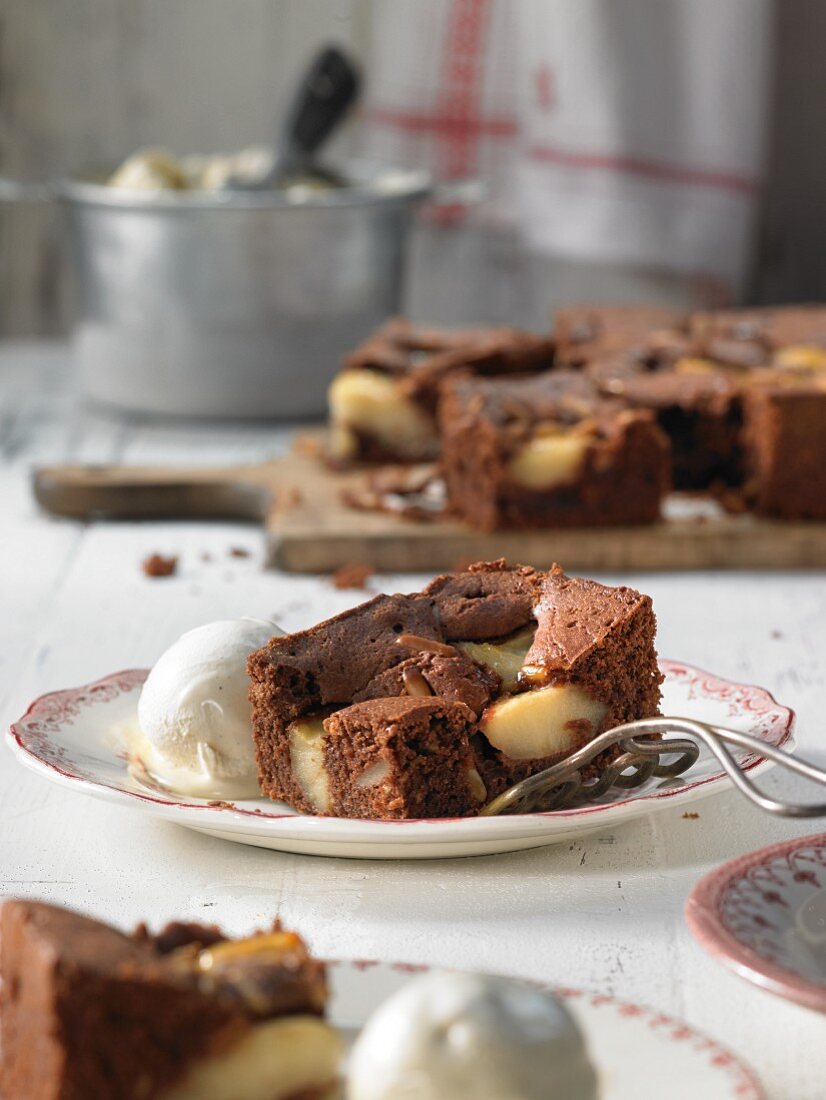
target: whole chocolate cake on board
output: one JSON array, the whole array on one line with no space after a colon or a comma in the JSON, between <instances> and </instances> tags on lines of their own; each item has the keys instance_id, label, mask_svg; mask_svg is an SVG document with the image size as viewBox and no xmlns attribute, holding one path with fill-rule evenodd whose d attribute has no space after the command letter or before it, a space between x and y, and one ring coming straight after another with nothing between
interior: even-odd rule
<instances>
[{"instance_id":1,"label":"whole chocolate cake on board","mask_svg":"<svg viewBox=\"0 0 826 1100\"><path fill-rule=\"evenodd\" d=\"M33 901L9 899L0 906L0 1094L6 1100L317 1100L336 1095L342 1040L323 1018L327 994L324 965L310 957L300 937L279 927L243 940L229 940L214 926L175 923L154 936L141 926L132 936L72 911Z\"/></svg>"},{"instance_id":2,"label":"whole chocolate cake on board","mask_svg":"<svg viewBox=\"0 0 826 1100\"><path fill-rule=\"evenodd\" d=\"M330 390L332 463L424 462L439 457L451 512L481 530L648 523L659 517L660 499L667 488L714 495L728 506L783 520L826 520L826 306L796 306L686 313L656 306L581 305L557 310L551 338L509 329L420 329L401 319L392 320L349 357ZM355 507L371 497L350 492Z\"/></svg>"},{"instance_id":3,"label":"whole chocolate cake on board","mask_svg":"<svg viewBox=\"0 0 826 1100\"><path fill-rule=\"evenodd\" d=\"M334 379L329 392L331 435L328 459L341 466L357 462L402 462L430 460L438 456L439 444L436 422L436 410L440 382L459 371L480 375L494 375L540 371L553 367L554 344L548 335L537 335L511 328L440 329L417 327L402 318L392 319L345 359L341 373Z\"/></svg>"},{"instance_id":4,"label":"whole chocolate cake on board","mask_svg":"<svg viewBox=\"0 0 826 1100\"><path fill-rule=\"evenodd\" d=\"M659 518L662 499L670 486L671 453L668 439L650 412L630 409L622 400L602 395L598 387L579 371L560 370L529 378L486 380L461 377L445 385L438 413L442 443L441 466L451 510L481 530L651 523Z\"/></svg>"},{"instance_id":5,"label":"whole chocolate cake on board","mask_svg":"<svg viewBox=\"0 0 826 1100\"><path fill-rule=\"evenodd\" d=\"M654 649L655 619L650 598L626 587L607 587L590 580L567 577L558 566L547 572L497 561L438 577L419 593L378 597L311 629L274 639L249 657L250 693L259 778L264 793L307 813L378 819L469 816L511 784L556 762L615 724L658 714L661 678Z\"/></svg>"}]
</instances>

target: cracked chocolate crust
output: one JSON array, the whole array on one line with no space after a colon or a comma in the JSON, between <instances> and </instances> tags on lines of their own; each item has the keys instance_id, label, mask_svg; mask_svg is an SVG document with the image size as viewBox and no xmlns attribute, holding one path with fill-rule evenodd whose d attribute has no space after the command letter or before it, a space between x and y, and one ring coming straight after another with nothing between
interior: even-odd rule
<instances>
[{"instance_id":1,"label":"cracked chocolate crust","mask_svg":"<svg viewBox=\"0 0 826 1100\"><path fill-rule=\"evenodd\" d=\"M663 307L636 305L624 306L602 305L577 305L557 310L554 315L553 335L557 342L560 362L565 365L581 366L599 354L642 346L650 337L651 333L663 331L678 333L685 331L687 319L683 312Z\"/></svg>"}]
</instances>

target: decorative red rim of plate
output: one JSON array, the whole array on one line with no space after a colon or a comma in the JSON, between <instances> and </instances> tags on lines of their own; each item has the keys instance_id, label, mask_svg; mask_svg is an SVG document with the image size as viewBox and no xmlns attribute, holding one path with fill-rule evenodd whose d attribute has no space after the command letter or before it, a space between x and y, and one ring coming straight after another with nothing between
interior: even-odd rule
<instances>
[{"instance_id":1,"label":"decorative red rim of plate","mask_svg":"<svg viewBox=\"0 0 826 1100\"><path fill-rule=\"evenodd\" d=\"M797 866L795 861L805 852L820 852L816 861L820 867L826 869L826 832L778 843L730 860L706 875L697 883L686 902L685 917L690 930L703 948L740 976L777 995L816 1011L826 1012L826 985L808 979L761 954L738 938L728 927L724 910L727 895L739 883L747 882L750 889L766 903L782 903L782 896L770 887L778 884L771 867L779 860L785 860L791 874L808 878L813 873Z\"/></svg>"},{"instance_id":2,"label":"decorative red rim of plate","mask_svg":"<svg viewBox=\"0 0 826 1100\"><path fill-rule=\"evenodd\" d=\"M680 1020L653 1008L620 1000L609 995L565 987L533 979L520 979L532 985L549 990L564 1000L574 1004L585 1004L596 1009L611 1008L623 1017L641 1019L650 1030L674 1043L690 1043L696 1053L706 1056L713 1067L723 1070L731 1077L736 1100L765 1100L765 1095L761 1085L750 1068L728 1049L707 1035ZM386 963L376 959L329 960L325 963L330 967L349 966L361 971L384 965L395 971L412 976L429 972L433 967L427 965L398 962Z\"/></svg>"},{"instance_id":3,"label":"decorative red rim of plate","mask_svg":"<svg viewBox=\"0 0 826 1100\"><path fill-rule=\"evenodd\" d=\"M119 695L131 693L146 679L148 669L132 669L114 673L88 685L48 693L36 699L21 718L10 726L9 735L18 749L62 778L105 787L117 795L162 806L226 813L263 820L296 819L294 813L271 813L258 808L251 810L226 802L178 801L87 779L72 770L64 752L51 739L51 734L62 725L73 722L84 709L98 702L110 702ZM767 689L726 680L684 663L661 659L659 667L671 677L683 681L688 687L690 698L698 694L741 708L765 723L772 735L765 740L777 747L783 747L790 739L795 716L793 710L777 702ZM719 780L719 774L661 791L655 791L610 803L612 809L639 801L666 800ZM405 826L427 824L461 824L466 821L475 822L479 818L419 818L379 822L359 818L364 824ZM536 818L572 818L605 811L605 804L518 816ZM746 758L741 765L745 772L754 768L764 758L755 756ZM302 822L328 819L300 815Z\"/></svg>"}]
</instances>

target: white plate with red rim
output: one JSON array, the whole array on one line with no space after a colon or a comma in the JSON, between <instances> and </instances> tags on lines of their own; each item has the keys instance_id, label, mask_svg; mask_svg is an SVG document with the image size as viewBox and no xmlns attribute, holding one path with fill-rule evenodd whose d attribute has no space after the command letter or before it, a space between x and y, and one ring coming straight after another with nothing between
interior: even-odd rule
<instances>
[{"instance_id":1,"label":"white plate with red rim","mask_svg":"<svg viewBox=\"0 0 826 1100\"><path fill-rule=\"evenodd\" d=\"M779 843L730 860L701 879L690 895L686 907L686 921L702 947L742 977L771 992L812 1009L826 1013L826 833Z\"/></svg>"},{"instance_id":2,"label":"white plate with red rim","mask_svg":"<svg viewBox=\"0 0 826 1100\"><path fill-rule=\"evenodd\" d=\"M725 788L730 783L711 754L704 750L687 774L675 780L650 780L635 791L612 790L600 803L551 812L480 818L379 821L312 816L295 812L284 804L263 799L216 802L176 794L141 782L129 767L125 731L136 726L138 698L147 670L118 672L87 686L55 692L39 698L9 731L9 744L21 762L51 780L93 796L128 805L173 822L224 839L284 851L341 857L411 859L481 855L538 847L613 828L629 820L666 807L691 803ZM663 660L663 714L684 715L741 730L779 747L792 748L793 711L777 703L766 689L728 681L679 662ZM771 766L765 758L739 753L740 766L756 775Z\"/></svg>"},{"instance_id":3,"label":"white plate with red rim","mask_svg":"<svg viewBox=\"0 0 826 1100\"><path fill-rule=\"evenodd\" d=\"M563 999L583 1030L590 1055L599 1075L600 1100L747 1100L765 1100L765 1095L750 1069L724 1047L675 1018L641 1006L624 1003L604 995L546 986ZM332 998L330 1013L333 1023L348 1030L360 1028L379 1005L417 973L425 972L428 967L368 961L332 962L330 972Z\"/></svg>"}]
</instances>

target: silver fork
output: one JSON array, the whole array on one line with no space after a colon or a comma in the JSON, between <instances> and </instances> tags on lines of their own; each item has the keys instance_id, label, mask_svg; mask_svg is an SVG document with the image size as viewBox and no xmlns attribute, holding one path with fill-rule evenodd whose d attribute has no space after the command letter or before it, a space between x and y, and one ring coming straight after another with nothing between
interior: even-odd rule
<instances>
[{"instance_id":1,"label":"silver fork","mask_svg":"<svg viewBox=\"0 0 826 1100\"><path fill-rule=\"evenodd\" d=\"M768 797L748 777L742 767L761 757L821 785L826 786L826 771L748 734L684 717L656 717L630 722L606 731L562 761L511 786L482 809L481 816L552 811L576 803L593 803L612 788L634 789L652 778L670 779L683 774L697 761L701 742L711 751L741 794L766 812L782 817L809 818L826 816L826 803L805 804L784 802ZM581 771L601 753L618 744L623 752L595 777L583 779ZM752 754L739 764L728 748L729 743ZM682 734L687 736L667 738L651 735ZM669 762L663 758L677 756Z\"/></svg>"}]
</instances>

